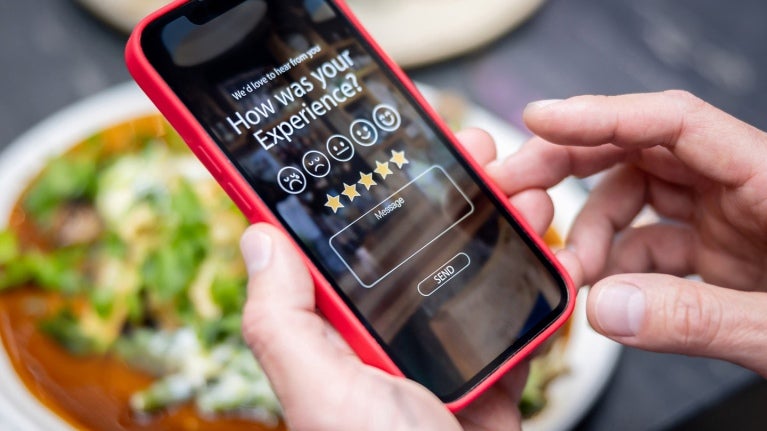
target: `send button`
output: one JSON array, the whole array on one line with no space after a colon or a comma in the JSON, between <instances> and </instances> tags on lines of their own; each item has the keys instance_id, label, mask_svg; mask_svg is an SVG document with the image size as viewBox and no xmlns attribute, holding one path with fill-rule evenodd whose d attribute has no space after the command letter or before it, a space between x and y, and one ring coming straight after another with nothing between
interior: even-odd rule
<instances>
[{"instance_id":1,"label":"send button","mask_svg":"<svg viewBox=\"0 0 767 431\"><path fill-rule=\"evenodd\" d=\"M450 281L469 266L471 261L468 255L462 252L457 255L439 268L418 284L418 290L421 295L427 297L431 295Z\"/></svg>"}]
</instances>

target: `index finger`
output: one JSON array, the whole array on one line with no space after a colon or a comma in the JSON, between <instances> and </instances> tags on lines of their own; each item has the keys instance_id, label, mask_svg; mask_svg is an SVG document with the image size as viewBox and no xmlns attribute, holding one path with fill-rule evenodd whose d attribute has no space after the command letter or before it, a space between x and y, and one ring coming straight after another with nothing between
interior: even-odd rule
<instances>
[{"instance_id":1,"label":"index finger","mask_svg":"<svg viewBox=\"0 0 767 431\"><path fill-rule=\"evenodd\" d=\"M585 177L606 169L623 160L627 155L625 151L612 145L608 145L595 148L571 147L553 144L539 137L534 137L522 146L520 150L503 160L491 163L486 168L488 174L493 178L504 193L510 196L529 189L548 189L558 184L569 176Z\"/></svg>"},{"instance_id":2,"label":"index finger","mask_svg":"<svg viewBox=\"0 0 767 431\"><path fill-rule=\"evenodd\" d=\"M625 150L637 150L660 146L665 147L689 167L708 178L725 185L738 186L753 176L764 163L767 157L763 148L767 140L764 133L683 91L669 91L661 93L625 95L619 96L580 96L566 100L529 105L524 115L525 122L532 132L549 141L569 146L590 147L612 144Z\"/></svg>"}]
</instances>

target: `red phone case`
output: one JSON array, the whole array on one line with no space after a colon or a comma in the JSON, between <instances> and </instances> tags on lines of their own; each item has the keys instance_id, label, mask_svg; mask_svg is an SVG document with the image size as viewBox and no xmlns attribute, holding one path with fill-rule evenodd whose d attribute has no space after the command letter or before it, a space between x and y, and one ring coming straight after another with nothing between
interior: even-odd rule
<instances>
[{"instance_id":1,"label":"red phone case","mask_svg":"<svg viewBox=\"0 0 767 431\"><path fill-rule=\"evenodd\" d=\"M164 14L189 2L189 0L177 0L147 17L135 27L126 47L126 64L131 75L180 135L193 152L212 174L239 208L252 223L266 222L284 229L281 224L178 97L148 61L141 47L141 37L147 25ZM561 275L567 284L567 306L561 316L544 330L542 334L530 342L465 394L446 405L453 413L463 409L558 330L571 315L574 307L575 290L572 281L543 241L509 203L508 199L494 183L488 179L483 170L455 139L451 131L428 104L412 82L395 62L384 53L343 1L329 0L334 3L374 50L428 114L431 120L451 142L491 191L513 216ZM306 255L304 260L314 280L318 308L364 362L396 376L404 375Z\"/></svg>"}]
</instances>

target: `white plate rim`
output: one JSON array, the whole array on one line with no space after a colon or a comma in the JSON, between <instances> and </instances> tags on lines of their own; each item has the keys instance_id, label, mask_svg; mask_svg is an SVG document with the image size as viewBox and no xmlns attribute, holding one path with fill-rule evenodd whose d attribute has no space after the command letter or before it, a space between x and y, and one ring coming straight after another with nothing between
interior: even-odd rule
<instances>
[{"instance_id":1,"label":"white plate rim","mask_svg":"<svg viewBox=\"0 0 767 431\"><path fill-rule=\"evenodd\" d=\"M0 225L6 224L12 207L26 186L40 171L48 158L66 151L73 144L89 137L106 126L158 111L134 83L130 82L112 88L72 105L43 121L18 138L0 153L0 183L5 185L4 193L0 194ZM572 334L565 357L571 372L554 380L548 391L549 405L541 414L523 423L527 431L563 431L574 427L592 406L610 379L620 354L620 345L596 333L589 326L585 316L585 291L581 290L574 315ZM57 431L72 430L71 426L39 402L26 388L14 371L5 350L0 348L0 381L4 382L0 394L0 428L10 431L21 430L28 431L43 430ZM497 141L499 157L504 157L514 151L527 138L524 134L481 108L470 107L464 121L465 127L479 127L489 131ZM568 180L551 190L556 209L554 225L558 231L566 233L587 196L585 191L575 180ZM435 99L437 92L426 85L418 85L428 99Z\"/></svg>"}]
</instances>

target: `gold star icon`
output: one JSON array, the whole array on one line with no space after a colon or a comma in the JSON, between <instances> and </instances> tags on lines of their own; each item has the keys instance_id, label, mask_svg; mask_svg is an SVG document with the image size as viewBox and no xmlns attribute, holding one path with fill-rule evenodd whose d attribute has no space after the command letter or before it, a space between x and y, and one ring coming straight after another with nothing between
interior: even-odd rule
<instances>
[{"instance_id":1,"label":"gold star icon","mask_svg":"<svg viewBox=\"0 0 767 431\"><path fill-rule=\"evenodd\" d=\"M373 172L377 173L385 180L387 176L392 175L393 173L389 167L389 162L381 163L377 161L376 162L377 168Z\"/></svg>"},{"instance_id":2,"label":"gold star icon","mask_svg":"<svg viewBox=\"0 0 767 431\"><path fill-rule=\"evenodd\" d=\"M356 184L352 185L347 185L349 184L344 183L344 192L342 192L342 194L348 197L351 202L353 202L356 197L360 197L361 196L357 190L357 188Z\"/></svg>"},{"instance_id":3,"label":"gold star icon","mask_svg":"<svg viewBox=\"0 0 767 431\"><path fill-rule=\"evenodd\" d=\"M392 158L389 160L393 163L396 164L399 169L403 169L402 168L405 164L409 164L409 162L405 157L405 152L403 151L396 151L392 150Z\"/></svg>"},{"instance_id":4,"label":"gold star icon","mask_svg":"<svg viewBox=\"0 0 767 431\"><path fill-rule=\"evenodd\" d=\"M328 194L327 197L327 201L325 205L327 207L333 210L334 213L337 213L339 209L344 207L340 200L340 196L332 196Z\"/></svg>"},{"instance_id":5,"label":"gold star icon","mask_svg":"<svg viewBox=\"0 0 767 431\"><path fill-rule=\"evenodd\" d=\"M360 173L360 179L358 183L361 184L366 187L366 190L370 190L371 187L378 184L373 180L373 176L371 172L367 174Z\"/></svg>"}]
</instances>

